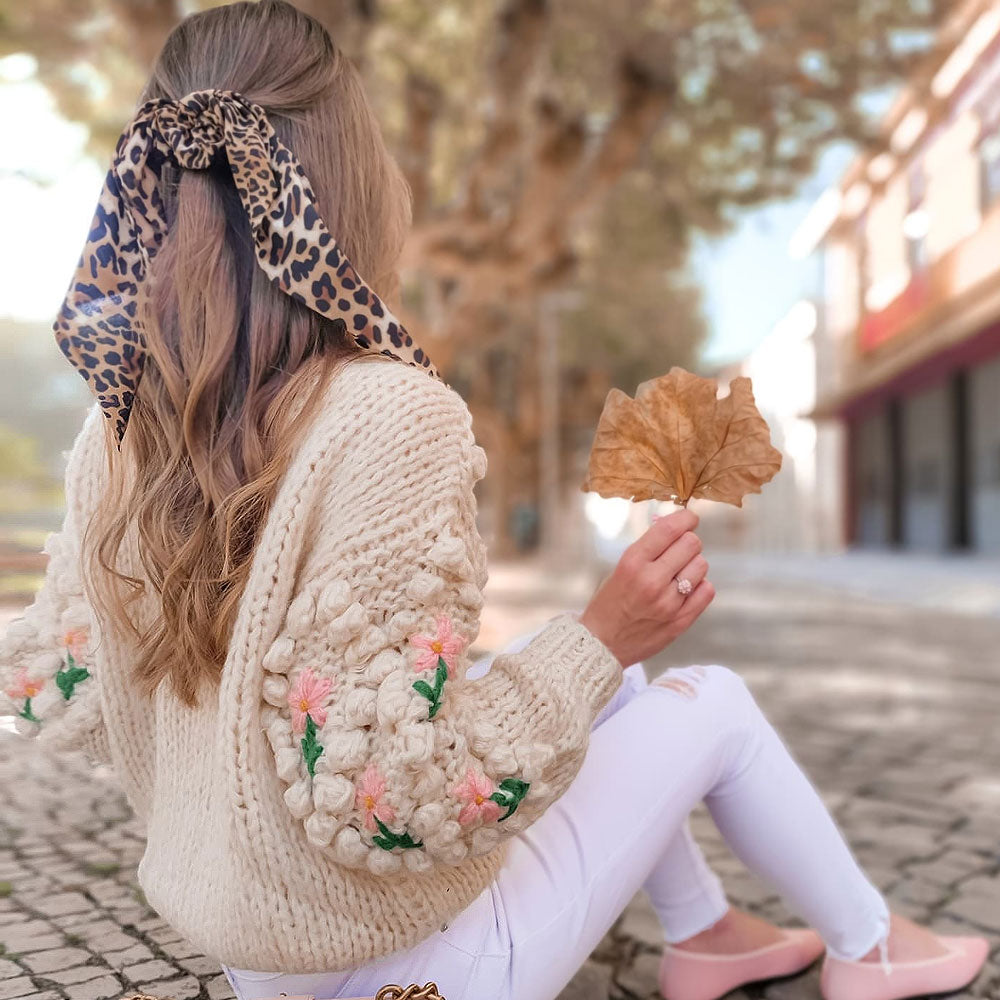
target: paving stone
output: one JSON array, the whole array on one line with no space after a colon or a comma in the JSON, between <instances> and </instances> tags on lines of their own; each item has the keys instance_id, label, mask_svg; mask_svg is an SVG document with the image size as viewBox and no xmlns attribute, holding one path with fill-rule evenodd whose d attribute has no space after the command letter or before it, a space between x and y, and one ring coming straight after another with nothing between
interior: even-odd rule
<instances>
[{"instance_id":1,"label":"paving stone","mask_svg":"<svg viewBox=\"0 0 1000 1000\"><path fill-rule=\"evenodd\" d=\"M769 983L764 989L763 996L768 1000L816 1000L820 997L819 984L819 970L817 966L802 974L795 977Z\"/></svg>"},{"instance_id":2,"label":"paving stone","mask_svg":"<svg viewBox=\"0 0 1000 1000\"><path fill-rule=\"evenodd\" d=\"M11 961L0 958L0 980L8 978L12 978L21 974L23 970L18 965Z\"/></svg>"},{"instance_id":3,"label":"paving stone","mask_svg":"<svg viewBox=\"0 0 1000 1000\"><path fill-rule=\"evenodd\" d=\"M1000 890L990 898L972 895L960 897L947 904L945 910L949 915L953 915L970 922L978 927L995 934L1000 934Z\"/></svg>"},{"instance_id":4,"label":"paving stone","mask_svg":"<svg viewBox=\"0 0 1000 1000\"><path fill-rule=\"evenodd\" d=\"M201 955L201 951L188 941L182 938L181 940L167 945L161 945L162 950L173 959L177 960L182 959L197 957Z\"/></svg>"},{"instance_id":5,"label":"paving stone","mask_svg":"<svg viewBox=\"0 0 1000 1000\"><path fill-rule=\"evenodd\" d=\"M59 916L69 914L77 914L83 911L88 911L92 909L92 903L79 893L65 893L40 899L35 902L35 909L48 916Z\"/></svg>"},{"instance_id":6,"label":"paving stone","mask_svg":"<svg viewBox=\"0 0 1000 1000\"><path fill-rule=\"evenodd\" d=\"M570 982L560 994L558 1000L604 1000L608 997L611 985L611 971L609 967L589 960L579 969Z\"/></svg>"},{"instance_id":7,"label":"paving stone","mask_svg":"<svg viewBox=\"0 0 1000 1000\"><path fill-rule=\"evenodd\" d=\"M89 953L81 949L75 948L62 948L46 951L41 951L24 956L23 961L34 973L46 973L57 970L65 970L86 963L90 957Z\"/></svg>"},{"instance_id":8,"label":"paving stone","mask_svg":"<svg viewBox=\"0 0 1000 1000\"><path fill-rule=\"evenodd\" d=\"M104 960L108 966L117 970L154 959L154 953L145 945L141 943L136 943L123 951L111 952L103 955Z\"/></svg>"},{"instance_id":9,"label":"paving stone","mask_svg":"<svg viewBox=\"0 0 1000 1000\"><path fill-rule=\"evenodd\" d=\"M73 1000L116 1000L124 995L124 989L122 985L115 977L106 976L73 987Z\"/></svg>"},{"instance_id":10,"label":"paving stone","mask_svg":"<svg viewBox=\"0 0 1000 1000\"><path fill-rule=\"evenodd\" d=\"M44 920L27 918L21 913L21 920L12 926L4 927L5 937L18 937L25 938L54 933L55 927L49 922Z\"/></svg>"},{"instance_id":11,"label":"paving stone","mask_svg":"<svg viewBox=\"0 0 1000 1000\"><path fill-rule=\"evenodd\" d=\"M198 979L194 976L186 976L179 979L142 984L137 988L142 992L158 996L168 996L174 1000L194 1000L200 996L202 987Z\"/></svg>"},{"instance_id":12,"label":"paving stone","mask_svg":"<svg viewBox=\"0 0 1000 1000\"><path fill-rule=\"evenodd\" d=\"M210 1000L235 1000L235 996L225 974L221 974L211 978L204 982L203 985L207 991Z\"/></svg>"},{"instance_id":13,"label":"paving stone","mask_svg":"<svg viewBox=\"0 0 1000 1000\"><path fill-rule=\"evenodd\" d=\"M659 947L664 941L663 929L657 916L645 893L641 891L632 901L626 911L618 928L621 934L651 947Z\"/></svg>"},{"instance_id":14,"label":"paving stone","mask_svg":"<svg viewBox=\"0 0 1000 1000\"><path fill-rule=\"evenodd\" d=\"M645 952L637 955L632 962L620 969L615 976L615 981L619 986L638 997L653 997L658 995L658 973L660 962L660 955L652 952Z\"/></svg>"},{"instance_id":15,"label":"paving stone","mask_svg":"<svg viewBox=\"0 0 1000 1000\"><path fill-rule=\"evenodd\" d=\"M214 959L203 956L178 959L177 964L187 971L195 975L202 976L214 975L220 972L220 963Z\"/></svg>"},{"instance_id":16,"label":"paving stone","mask_svg":"<svg viewBox=\"0 0 1000 1000\"><path fill-rule=\"evenodd\" d=\"M177 975L180 970L161 959L157 959L126 967L123 971L127 978L133 982L145 980L164 979Z\"/></svg>"},{"instance_id":17,"label":"paving stone","mask_svg":"<svg viewBox=\"0 0 1000 1000\"><path fill-rule=\"evenodd\" d=\"M0 980L0 1000L13 1000L25 997L32 993L37 992L36 988L31 980L26 977L19 977L14 979Z\"/></svg>"},{"instance_id":18,"label":"paving stone","mask_svg":"<svg viewBox=\"0 0 1000 1000\"><path fill-rule=\"evenodd\" d=\"M3 944L8 953L22 954L26 955L31 953L50 950L58 948L66 942L62 934L53 933L42 935L33 935L26 937L21 937L0 932L0 944Z\"/></svg>"},{"instance_id":19,"label":"paving stone","mask_svg":"<svg viewBox=\"0 0 1000 1000\"><path fill-rule=\"evenodd\" d=\"M82 965L67 969L45 972L43 978L62 984L76 984L108 975L109 969L103 965Z\"/></svg>"},{"instance_id":20,"label":"paving stone","mask_svg":"<svg viewBox=\"0 0 1000 1000\"><path fill-rule=\"evenodd\" d=\"M113 929L91 937L86 937L88 946L97 953L102 955L111 952L117 952L140 944L138 939L119 930Z\"/></svg>"}]
</instances>

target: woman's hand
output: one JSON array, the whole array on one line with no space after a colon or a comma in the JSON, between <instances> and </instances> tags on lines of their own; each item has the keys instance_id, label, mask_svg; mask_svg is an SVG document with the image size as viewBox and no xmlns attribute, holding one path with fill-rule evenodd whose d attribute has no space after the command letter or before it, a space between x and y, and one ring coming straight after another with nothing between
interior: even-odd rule
<instances>
[{"instance_id":1,"label":"woman's hand","mask_svg":"<svg viewBox=\"0 0 1000 1000\"><path fill-rule=\"evenodd\" d=\"M714 588L705 578L709 567L701 552L701 541L694 532L699 520L695 514L685 509L658 519L623 553L614 571L601 585L580 617L580 621L611 650L624 668L658 653L693 624L715 596ZM679 592L676 578L688 579L695 588L686 597Z\"/></svg>"}]
</instances>

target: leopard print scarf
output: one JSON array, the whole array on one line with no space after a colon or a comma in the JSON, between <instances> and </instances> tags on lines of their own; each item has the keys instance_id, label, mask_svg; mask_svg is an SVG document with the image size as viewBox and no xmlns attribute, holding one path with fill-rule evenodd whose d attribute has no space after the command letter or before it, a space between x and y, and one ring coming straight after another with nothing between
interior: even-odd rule
<instances>
[{"instance_id":1,"label":"leopard print scarf","mask_svg":"<svg viewBox=\"0 0 1000 1000\"><path fill-rule=\"evenodd\" d=\"M144 363L146 344L139 293L149 265L168 231L159 186L164 162L192 170L207 169L218 151L224 151L250 225L257 263L278 288L317 313L341 320L359 347L389 355L441 378L427 355L359 275L321 219L309 182L295 156L277 137L262 108L236 92L210 89L192 92L180 100L156 99L144 103L121 135L103 186L89 235L53 331L61 349L95 393L106 416L114 422L119 449Z\"/></svg>"}]
</instances>

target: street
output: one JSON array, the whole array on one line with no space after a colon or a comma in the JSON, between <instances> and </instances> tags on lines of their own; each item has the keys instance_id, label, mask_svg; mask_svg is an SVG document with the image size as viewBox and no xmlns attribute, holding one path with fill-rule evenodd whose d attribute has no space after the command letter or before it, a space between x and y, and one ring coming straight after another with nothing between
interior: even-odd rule
<instances>
[{"instance_id":1,"label":"street","mask_svg":"<svg viewBox=\"0 0 1000 1000\"><path fill-rule=\"evenodd\" d=\"M738 670L827 801L863 865L895 909L943 932L986 934L995 942L992 963L964 998L1000 998L1000 620L989 601L966 608L954 600L937 609L911 577L901 595L850 589L851 573L840 573L834 586L821 572L783 572L780 557L753 566L727 557L711 572L720 596L695 628L647 666L652 675L674 664L720 662ZM54 763L8 731L0 736L0 1000L103 1000L136 989L177 1000L222 1000L232 994L215 961L199 955L150 910L136 882L135 869L143 849L142 831L117 791L113 775L71 759ZM487 652L564 607L583 604L594 581L523 564L491 564L484 622L474 654ZM640 893L564 994L588 1000L656 997L659 927ZM705 815L697 813L693 828L735 903L781 922L792 919L779 900L732 857ZM734 993L734 1000L818 1000L817 969L802 977Z\"/></svg>"}]
</instances>

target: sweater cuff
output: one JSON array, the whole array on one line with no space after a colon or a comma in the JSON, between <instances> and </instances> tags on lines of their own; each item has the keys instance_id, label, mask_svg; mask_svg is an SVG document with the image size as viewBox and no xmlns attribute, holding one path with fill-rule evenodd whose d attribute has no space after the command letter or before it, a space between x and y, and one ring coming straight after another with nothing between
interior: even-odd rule
<instances>
[{"instance_id":1,"label":"sweater cuff","mask_svg":"<svg viewBox=\"0 0 1000 1000\"><path fill-rule=\"evenodd\" d=\"M544 664L546 680L567 691L572 691L577 699L582 699L594 718L622 684L623 667L613 653L580 620L578 611L565 611L549 619L549 623L530 643L532 661Z\"/></svg>"}]
</instances>

